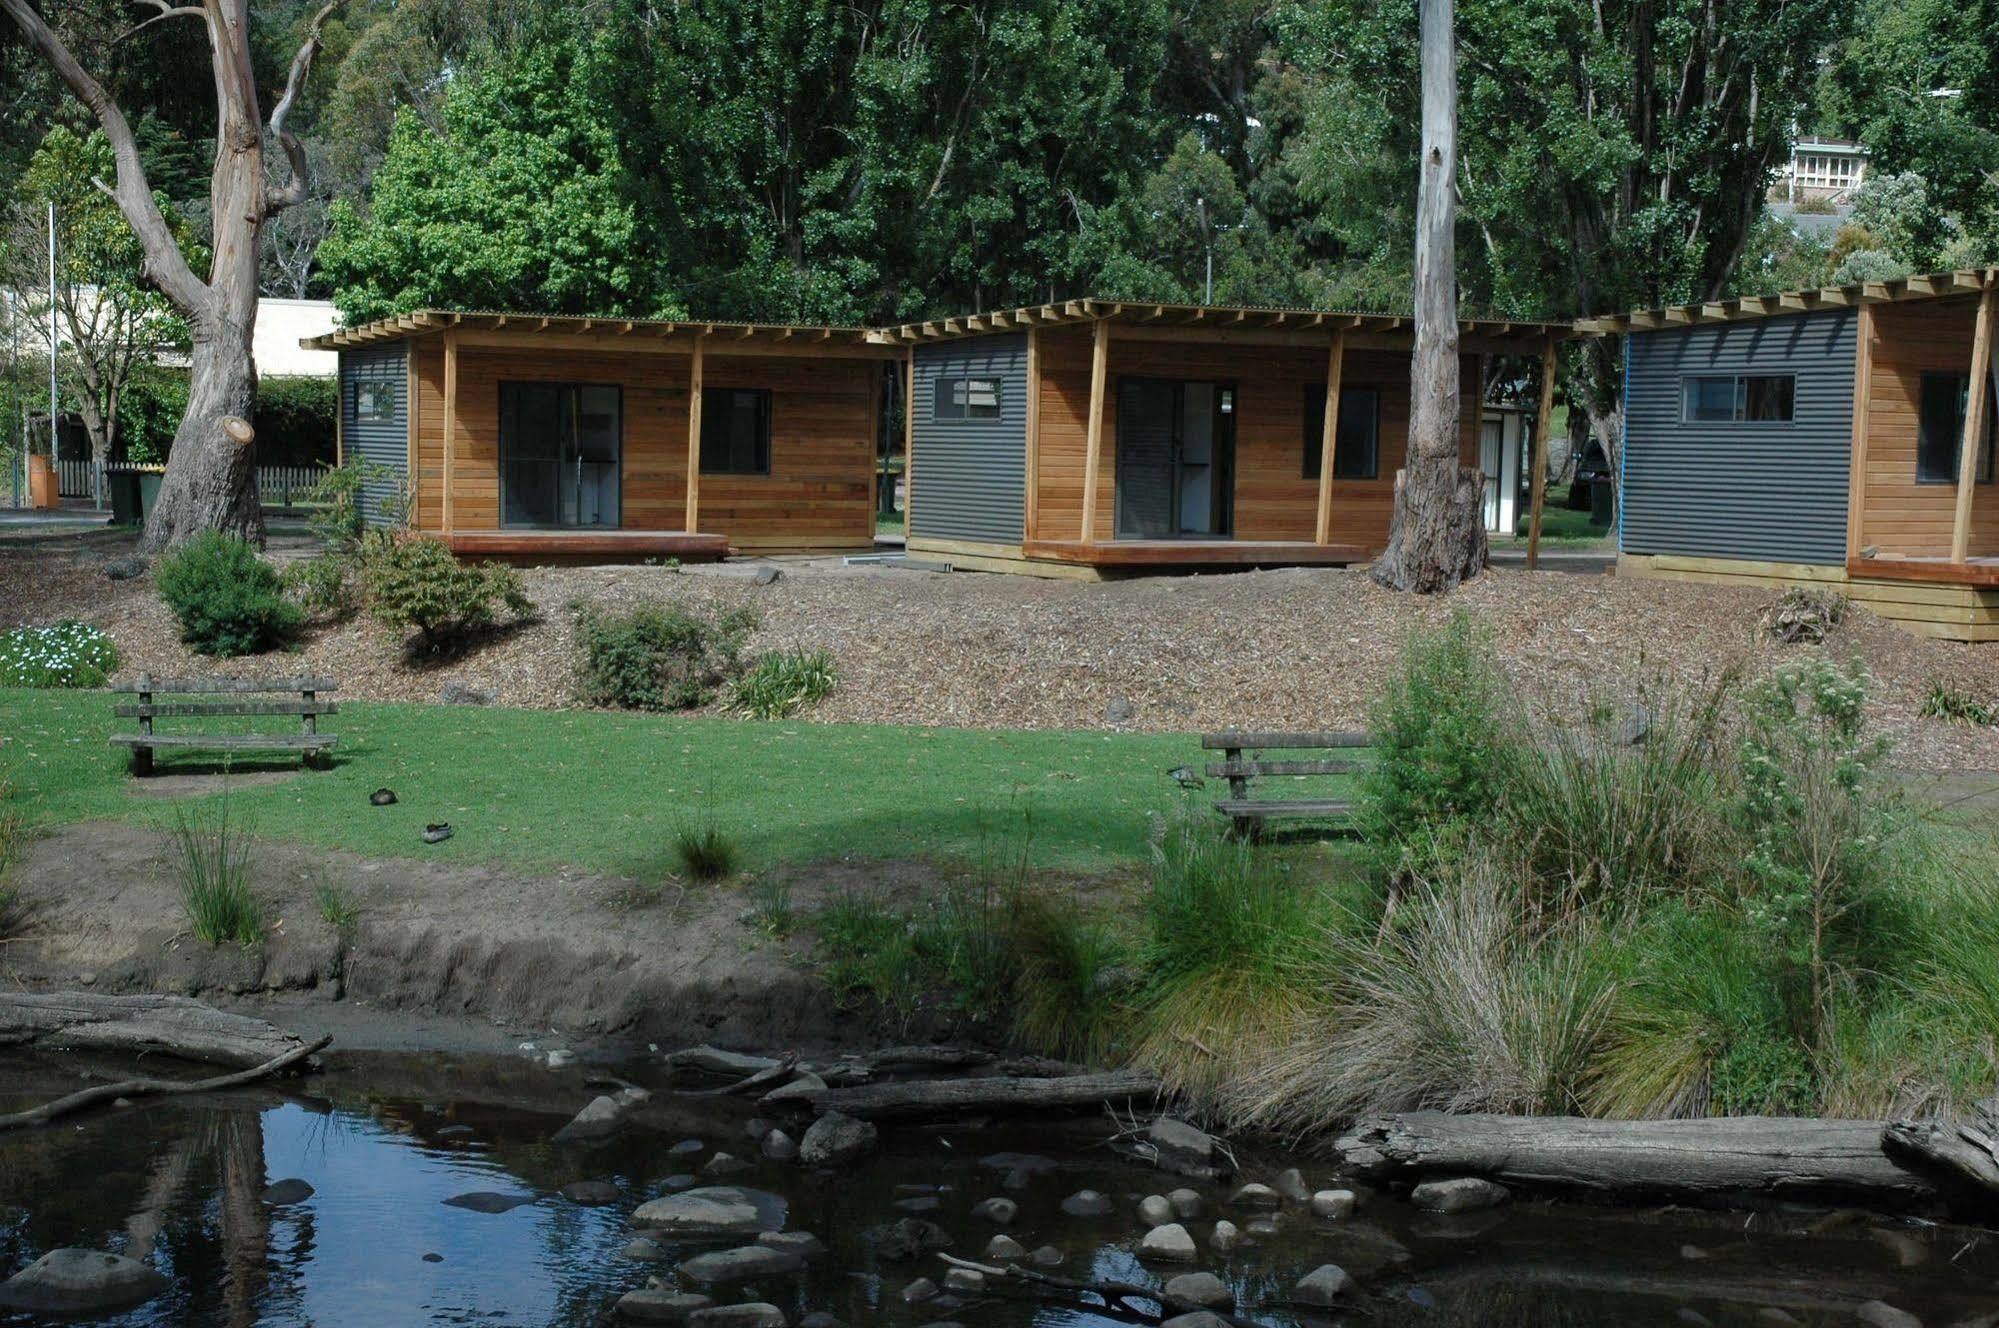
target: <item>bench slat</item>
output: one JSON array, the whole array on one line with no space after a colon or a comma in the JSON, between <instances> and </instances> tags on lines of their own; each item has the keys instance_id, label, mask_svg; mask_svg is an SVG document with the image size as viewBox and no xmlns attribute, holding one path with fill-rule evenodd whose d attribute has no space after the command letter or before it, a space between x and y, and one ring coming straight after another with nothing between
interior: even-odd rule
<instances>
[{"instance_id":1,"label":"bench slat","mask_svg":"<svg viewBox=\"0 0 1999 1328\"><path fill-rule=\"evenodd\" d=\"M1289 760L1267 761L1242 760L1208 763L1205 774L1211 778L1251 778L1261 776L1295 776L1328 775L1353 773L1365 768L1365 763L1345 759Z\"/></svg>"},{"instance_id":2,"label":"bench slat","mask_svg":"<svg viewBox=\"0 0 1999 1328\"><path fill-rule=\"evenodd\" d=\"M324 693L339 690L333 678L310 676L288 678L258 679L217 677L213 678L155 678L145 682L131 678L114 684L109 690L121 694L137 694L143 691L156 695L174 694L179 695L306 692Z\"/></svg>"},{"instance_id":3,"label":"bench slat","mask_svg":"<svg viewBox=\"0 0 1999 1328\"><path fill-rule=\"evenodd\" d=\"M1284 818L1333 818L1350 816L1354 805L1351 800L1222 800L1215 804L1217 811L1238 820Z\"/></svg>"},{"instance_id":4,"label":"bench slat","mask_svg":"<svg viewBox=\"0 0 1999 1328\"><path fill-rule=\"evenodd\" d=\"M220 750L318 750L334 746L338 735L322 734L155 735L116 735L109 738L110 745L139 748L196 748Z\"/></svg>"},{"instance_id":5,"label":"bench slat","mask_svg":"<svg viewBox=\"0 0 1999 1328\"><path fill-rule=\"evenodd\" d=\"M1370 735L1364 732L1343 732L1333 731L1288 733L1268 732L1231 731L1203 735L1202 746L1206 750L1259 749L1365 748L1373 745Z\"/></svg>"},{"instance_id":6,"label":"bench slat","mask_svg":"<svg viewBox=\"0 0 1999 1328\"><path fill-rule=\"evenodd\" d=\"M199 717L204 716L283 716L330 715L339 713L338 703L327 701L274 701L270 702L184 702L141 704L121 704L114 707L115 718Z\"/></svg>"}]
</instances>

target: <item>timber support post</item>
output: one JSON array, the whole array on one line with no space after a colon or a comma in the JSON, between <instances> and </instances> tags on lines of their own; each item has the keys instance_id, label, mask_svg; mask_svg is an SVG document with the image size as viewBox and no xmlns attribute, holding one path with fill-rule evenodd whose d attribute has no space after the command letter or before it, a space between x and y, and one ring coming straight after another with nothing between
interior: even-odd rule
<instances>
[{"instance_id":1,"label":"timber support post","mask_svg":"<svg viewBox=\"0 0 1999 1328\"><path fill-rule=\"evenodd\" d=\"M1551 448L1550 428L1558 365L1557 342L1551 335L1543 346L1541 386L1533 437L1531 441L1533 472L1528 550L1525 564L1528 570L1537 570Z\"/></svg>"},{"instance_id":2,"label":"timber support post","mask_svg":"<svg viewBox=\"0 0 1999 1328\"><path fill-rule=\"evenodd\" d=\"M1334 332L1329 352L1325 403L1322 415L1322 441L1315 527L1315 543L1322 545L1330 543L1332 519L1332 487L1335 467L1342 386L1345 332L1343 328Z\"/></svg>"},{"instance_id":3,"label":"timber support post","mask_svg":"<svg viewBox=\"0 0 1999 1328\"><path fill-rule=\"evenodd\" d=\"M685 500L683 530L691 534L697 532L699 503L705 336L698 333L693 337L690 361Z\"/></svg>"},{"instance_id":4,"label":"timber support post","mask_svg":"<svg viewBox=\"0 0 1999 1328\"><path fill-rule=\"evenodd\" d=\"M1106 391L1110 326L1108 318L1100 317L1094 323L1092 367L1083 487L1080 539L1086 546L1097 541L1097 510L1100 481L1103 417Z\"/></svg>"},{"instance_id":5,"label":"timber support post","mask_svg":"<svg viewBox=\"0 0 1999 1328\"><path fill-rule=\"evenodd\" d=\"M443 434L443 470L441 504L441 524L447 536L455 530L454 473L454 457L457 449L456 430L458 383L458 334L455 328L447 328L444 337Z\"/></svg>"},{"instance_id":6,"label":"timber support post","mask_svg":"<svg viewBox=\"0 0 1999 1328\"><path fill-rule=\"evenodd\" d=\"M1959 565L1968 561L1970 521L1980 458L1979 442L1983 439L1987 416L1992 408L1991 373L1995 319L1999 321L1999 280L1987 274L1978 311L1974 340L1968 398L1961 437L1952 534L1951 561Z\"/></svg>"}]
</instances>

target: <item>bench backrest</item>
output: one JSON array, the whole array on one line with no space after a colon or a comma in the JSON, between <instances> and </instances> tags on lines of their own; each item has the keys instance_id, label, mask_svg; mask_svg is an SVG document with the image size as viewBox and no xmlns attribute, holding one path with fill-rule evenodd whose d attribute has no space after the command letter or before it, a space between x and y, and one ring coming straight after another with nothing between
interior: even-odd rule
<instances>
[{"instance_id":1,"label":"bench backrest","mask_svg":"<svg viewBox=\"0 0 1999 1328\"><path fill-rule=\"evenodd\" d=\"M339 690L336 681L326 677L304 676L270 679L252 679L219 677L197 678L154 678L142 674L136 678L113 685L109 690L117 694L164 695L265 694L276 693L317 694Z\"/></svg>"},{"instance_id":2,"label":"bench backrest","mask_svg":"<svg viewBox=\"0 0 1999 1328\"><path fill-rule=\"evenodd\" d=\"M1206 773L1209 778L1227 778L1236 797L1245 797L1248 779L1267 776L1306 776L1351 774L1363 768L1363 762L1342 756L1305 759L1244 759L1244 752L1350 750L1372 747L1373 740L1366 732L1340 731L1297 732L1293 733L1235 731L1203 735L1202 748L1222 751L1227 759L1207 764Z\"/></svg>"}]
</instances>

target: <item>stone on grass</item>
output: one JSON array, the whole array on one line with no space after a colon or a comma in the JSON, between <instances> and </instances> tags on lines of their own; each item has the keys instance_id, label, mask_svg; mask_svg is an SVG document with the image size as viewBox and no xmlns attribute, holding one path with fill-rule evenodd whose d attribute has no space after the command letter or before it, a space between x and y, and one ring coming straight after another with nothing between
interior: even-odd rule
<instances>
[{"instance_id":1,"label":"stone on grass","mask_svg":"<svg viewBox=\"0 0 1999 1328\"><path fill-rule=\"evenodd\" d=\"M1304 1276L1293 1287L1291 1298L1294 1303L1311 1308L1331 1308L1355 1289L1353 1279L1337 1265L1325 1264Z\"/></svg>"},{"instance_id":2,"label":"stone on grass","mask_svg":"<svg viewBox=\"0 0 1999 1328\"><path fill-rule=\"evenodd\" d=\"M1873 1328L1923 1328L1921 1319L1914 1314L1879 1300L1870 1300L1859 1306L1855 1312L1857 1319Z\"/></svg>"},{"instance_id":3,"label":"stone on grass","mask_svg":"<svg viewBox=\"0 0 1999 1328\"><path fill-rule=\"evenodd\" d=\"M937 1284L927 1277L919 1277L905 1286L898 1295L905 1304L919 1304L935 1298L939 1291Z\"/></svg>"},{"instance_id":4,"label":"stone on grass","mask_svg":"<svg viewBox=\"0 0 1999 1328\"><path fill-rule=\"evenodd\" d=\"M1279 1174L1272 1182L1272 1188L1285 1198L1297 1202L1305 1202L1310 1199L1312 1192L1299 1169L1291 1168Z\"/></svg>"},{"instance_id":5,"label":"stone on grass","mask_svg":"<svg viewBox=\"0 0 1999 1328\"><path fill-rule=\"evenodd\" d=\"M1065 1198L1060 1205L1063 1212L1074 1217L1094 1217L1103 1216L1113 1211L1112 1201L1097 1191L1085 1189Z\"/></svg>"},{"instance_id":6,"label":"stone on grass","mask_svg":"<svg viewBox=\"0 0 1999 1328\"><path fill-rule=\"evenodd\" d=\"M1211 1234L1210 1243L1215 1250L1225 1252L1234 1248L1240 1243L1241 1233L1233 1223L1226 1220L1217 1221Z\"/></svg>"},{"instance_id":7,"label":"stone on grass","mask_svg":"<svg viewBox=\"0 0 1999 1328\"><path fill-rule=\"evenodd\" d=\"M953 1267L945 1275L944 1286L951 1291L966 1294L978 1294L986 1291L986 1276L978 1270Z\"/></svg>"},{"instance_id":8,"label":"stone on grass","mask_svg":"<svg viewBox=\"0 0 1999 1328\"><path fill-rule=\"evenodd\" d=\"M825 1247L815 1234L804 1231L778 1232L762 1232L757 1238L757 1245L786 1252L802 1259L813 1259L825 1254Z\"/></svg>"},{"instance_id":9,"label":"stone on grass","mask_svg":"<svg viewBox=\"0 0 1999 1328\"><path fill-rule=\"evenodd\" d=\"M640 1206L631 1216L632 1225L687 1236L753 1236L762 1231L779 1230L783 1227L785 1208L783 1199L759 1191L722 1186L697 1188L655 1199Z\"/></svg>"},{"instance_id":10,"label":"stone on grass","mask_svg":"<svg viewBox=\"0 0 1999 1328\"><path fill-rule=\"evenodd\" d=\"M1234 1207L1259 1209L1275 1209L1281 1205L1281 1196L1272 1187L1259 1183L1251 1183L1241 1186L1231 1197L1230 1202Z\"/></svg>"},{"instance_id":11,"label":"stone on grass","mask_svg":"<svg viewBox=\"0 0 1999 1328\"><path fill-rule=\"evenodd\" d=\"M1140 1203L1138 1210L1139 1219L1148 1228L1158 1227L1175 1221L1177 1216L1173 1206L1165 1196L1153 1195L1144 1198Z\"/></svg>"},{"instance_id":12,"label":"stone on grass","mask_svg":"<svg viewBox=\"0 0 1999 1328\"><path fill-rule=\"evenodd\" d=\"M1013 1200L1001 1197L987 1198L972 1207L971 1215L1001 1226L1010 1226L1018 1215L1018 1204Z\"/></svg>"},{"instance_id":13,"label":"stone on grass","mask_svg":"<svg viewBox=\"0 0 1999 1328\"><path fill-rule=\"evenodd\" d=\"M1176 1217L1183 1221L1198 1219L1205 1214L1206 1202L1198 1192L1187 1188L1178 1188L1168 1193L1166 1197Z\"/></svg>"},{"instance_id":14,"label":"stone on grass","mask_svg":"<svg viewBox=\"0 0 1999 1328\"><path fill-rule=\"evenodd\" d=\"M1164 1288L1165 1294L1175 1301L1212 1308L1232 1304L1234 1300L1233 1294L1222 1280L1211 1272L1202 1271L1182 1274L1168 1280Z\"/></svg>"},{"instance_id":15,"label":"stone on grass","mask_svg":"<svg viewBox=\"0 0 1999 1328\"><path fill-rule=\"evenodd\" d=\"M1185 1227L1178 1223L1171 1223L1151 1229L1141 1241L1139 1252L1141 1258L1178 1262L1193 1262L1197 1253L1195 1243Z\"/></svg>"},{"instance_id":16,"label":"stone on grass","mask_svg":"<svg viewBox=\"0 0 1999 1328\"><path fill-rule=\"evenodd\" d=\"M808 1166L840 1166L855 1160L873 1150L878 1143L879 1133L876 1126L870 1122L855 1119L838 1112L829 1112L814 1121L800 1142L799 1159Z\"/></svg>"},{"instance_id":17,"label":"stone on grass","mask_svg":"<svg viewBox=\"0 0 1999 1328\"><path fill-rule=\"evenodd\" d=\"M690 1328L786 1328L787 1321L783 1311L773 1304L761 1302L724 1306L712 1306L692 1311L686 1321Z\"/></svg>"},{"instance_id":18,"label":"stone on grass","mask_svg":"<svg viewBox=\"0 0 1999 1328\"><path fill-rule=\"evenodd\" d=\"M760 1148L763 1156L773 1161L784 1162L794 1160L798 1155L799 1150L797 1142L781 1129L772 1129L761 1139Z\"/></svg>"},{"instance_id":19,"label":"stone on grass","mask_svg":"<svg viewBox=\"0 0 1999 1328\"><path fill-rule=\"evenodd\" d=\"M580 1180L564 1185L559 1192L564 1199L582 1206L602 1206L617 1203L622 1195L614 1183L604 1180Z\"/></svg>"},{"instance_id":20,"label":"stone on grass","mask_svg":"<svg viewBox=\"0 0 1999 1328\"><path fill-rule=\"evenodd\" d=\"M1340 1221L1352 1215L1357 1205L1357 1196L1351 1190L1323 1190L1312 1195L1310 1201L1311 1210L1315 1216L1323 1220Z\"/></svg>"},{"instance_id":21,"label":"stone on grass","mask_svg":"<svg viewBox=\"0 0 1999 1328\"><path fill-rule=\"evenodd\" d=\"M1028 1253L1025 1247L1012 1237L1002 1233L994 1236L988 1243L985 1249L986 1258L1005 1261L1015 1261L1025 1259Z\"/></svg>"},{"instance_id":22,"label":"stone on grass","mask_svg":"<svg viewBox=\"0 0 1999 1328\"><path fill-rule=\"evenodd\" d=\"M142 1262L117 1254L73 1248L60 1248L50 1251L0 1285L0 1307L34 1313L67 1314L94 1314L137 1305L167 1290L170 1280Z\"/></svg>"},{"instance_id":23,"label":"stone on grass","mask_svg":"<svg viewBox=\"0 0 1999 1328\"><path fill-rule=\"evenodd\" d=\"M619 1317L635 1322L676 1324L685 1322L691 1312L713 1305L711 1298L704 1295L660 1289L643 1289L627 1293L615 1303L615 1310Z\"/></svg>"},{"instance_id":24,"label":"stone on grass","mask_svg":"<svg viewBox=\"0 0 1999 1328\"><path fill-rule=\"evenodd\" d=\"M704 1286L729 1284L763 1277L780 1276L800 1271L804 1261L795 1253L758 1245L709 1252L690 1258L679 1265L678 1272L683 1279Z\"/></svg>"},{"instance_id":25,"label":"stone on grass","mask_svg":"<svg viewBox=\"0 0 1999 1328\"><path fill-rule=\"evenodd\" d=\"M289 1178L277 1181L265 1187L260 1196L263 1203L273 1206L287 1206L301 1202L314 1194L315 1190L308 1182L298 1178Z\"/></svg>"},{"instance_id":26,"label":"stone on grass","mask_svg":"<svg viewBox=\"0 0 1999 1328\"><path fill-rule=\"evenodd\" d=\"M1489 1180L1475 1177L1462 1177L1444 1180L1427 1181L1415 1186L1410 1195L1411 1201L1417 1208L1434 1213L1456 1213L1490 1208L1505 1203L1511 1195L1505 1187Z\"/></svg>"}]
</instances>

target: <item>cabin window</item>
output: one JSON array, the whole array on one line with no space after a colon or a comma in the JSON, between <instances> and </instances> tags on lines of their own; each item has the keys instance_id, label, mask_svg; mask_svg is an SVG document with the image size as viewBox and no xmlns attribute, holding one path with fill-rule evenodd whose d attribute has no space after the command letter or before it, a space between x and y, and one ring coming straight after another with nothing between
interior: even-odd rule
<instances>
[{"instance_id":1,"label":"cabin window","mask_svg":"<svg viewBox=\"0 0 1999 1328\"><path fill-rule=\"evenodd\" d=\"M772 393L766 389L711 388L704 391L702 406L701 465L702 474L735 475L768 475L771 470L771 439Z\"/></svg>"},{"instance_id":2,"label":"cabin window","mask_svg":"<svg viewBox=\"0 0 1999 1328\"><path fill-rule=\"evenodd\" d=\"M1794 419L1795 393L1795 376L1786 375L1713 375L1689 377L1685 380L1683 418L1688 423L1740 422L1765 423L1788 423Z\"/></svg>"},{"instance_id":3,"label":"cabin window","mask_svg":"<svg viewBox=\"0 0 1999 1328\"><path fill-rule=\"evenodd\" d=\"M1924 484L1955 484L1957 477L1965 418L1968 409L1970 377L1966 374L1926 373L1921 376L1919 429L1917 453L1917 481ZM1994 482L1995 411L1988 408L1977 471L1977 482L1983 484Z\"/></svg>"},{"instance_id":4,"label":"cabin window","mask_svg":"<svg viewBox=\"0 0 1999 1328\"><path fill-rule=\"evenodd\" d=\"M499 445L501 521L503 525L538 527L594 526L616 528L620 523L622 427L622 395L618 386L543 382L502 382L499 386Z\"/></svg>"},{"instance_id":5,"label":"cabin window","mask_svg":"<svg viewBox=\"0 0 1999 1328\"><path fill-rule=\"evenodd\" d=\"M1334 475L1335 479L1370 480L1379 477L1380 390L1373 387L1342 387L1335 452ZM1316 479L1320 476L1326 384L1308 384L1304 391L1303 426L1303 478Z\"/></svg>"},{"instance_id":6,"label":"cabin window","mask_svg":"<svg viewBox=\"0 0 1999 1328\"><path fill-rule=\"evenodd\" d=\"M357 423L393 423L396 411L396 394L393 385L385 382L359 382L355 388L355 419Z\"/></svg>"},{"instance_id":7,"label":"cabin window","mask_svg":"<svg viewBox=\"0 0 1999 1328\"><path fill-rule=\"evenodd\" d=\"M1001 379L989 377L940 377L936 382L932 419L940 421L963 420L995 420L1001 417Z\"/></svg>"}]
</instances>

